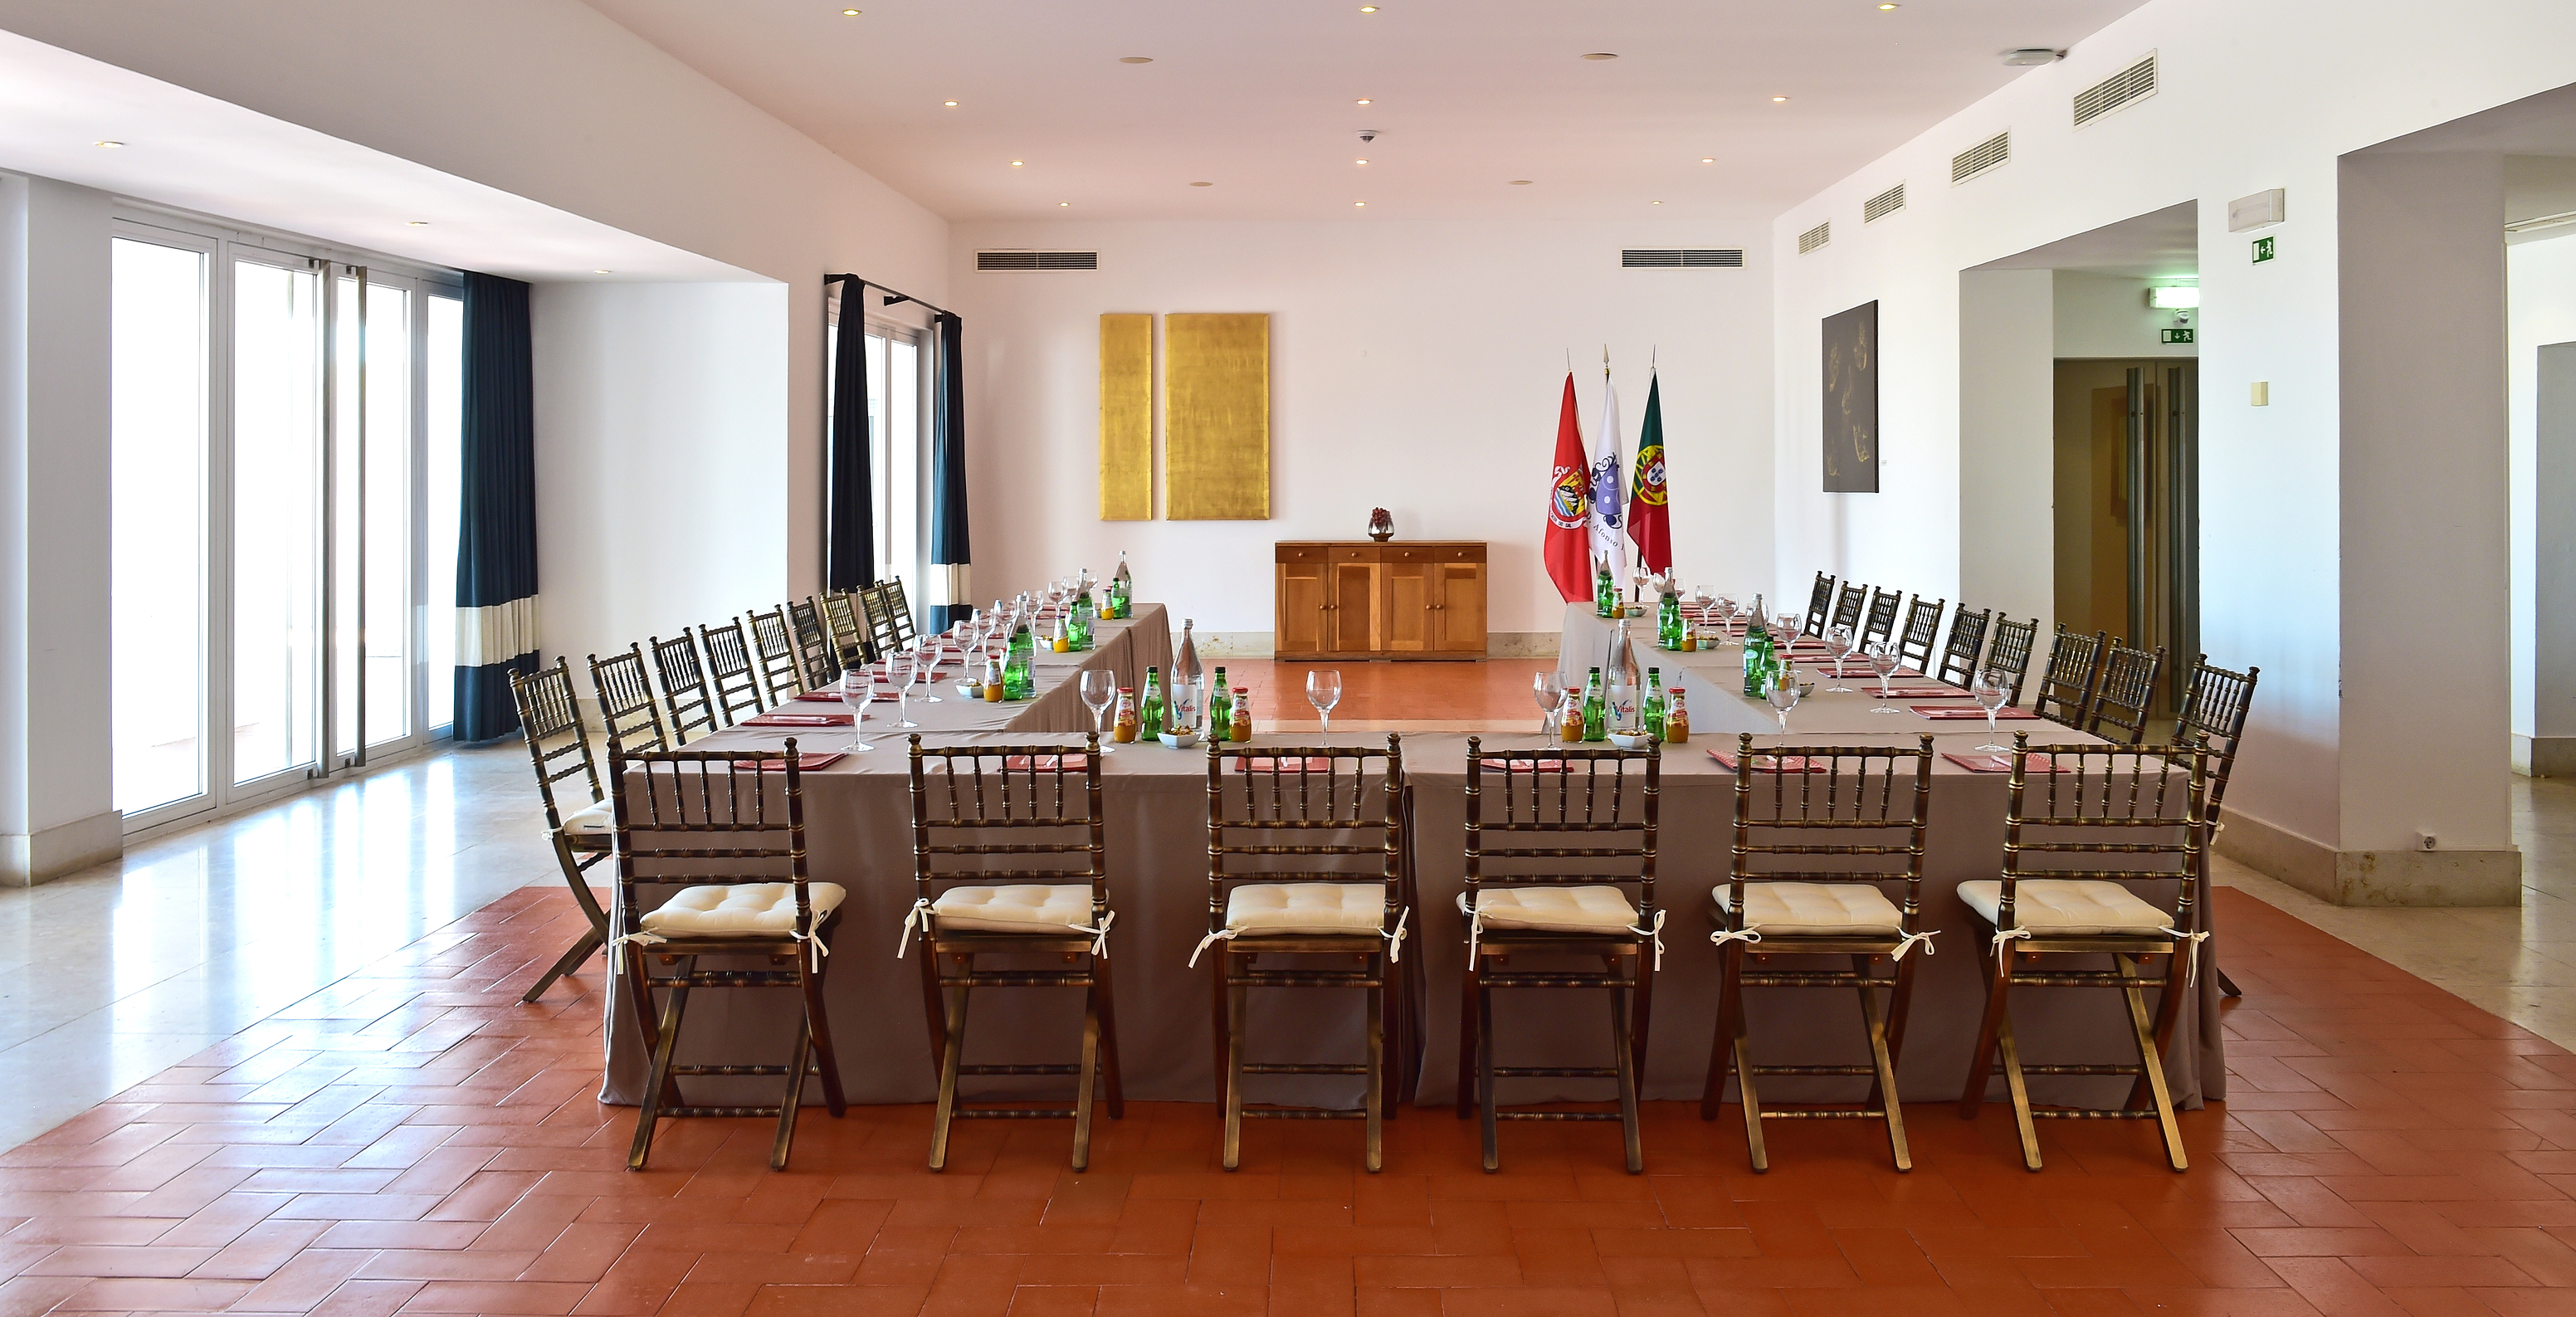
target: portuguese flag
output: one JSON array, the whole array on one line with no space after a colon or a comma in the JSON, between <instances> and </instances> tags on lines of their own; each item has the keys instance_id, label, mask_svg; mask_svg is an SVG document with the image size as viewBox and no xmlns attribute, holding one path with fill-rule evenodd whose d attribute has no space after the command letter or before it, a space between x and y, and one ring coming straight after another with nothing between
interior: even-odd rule
<instances>
[{"instance_id":1,"label":"portuguese flag","mask_svg":"<svg viewBox=\"0 0 2576 1317\"><path fill-rule=\"evenodd\" d=\"M1589 600L1594 590L1589 545L1590 474L1578 424L1573 376L1569 370L1563 391L1555 453L1549 478L1547 520L1543 554L1549 573L1566 602Z\"/></svg>"},{"instance_id":2,"label":"portuguese flag","mask_svg":"<svg viewBox=\"0 0 2576 1317\"><path fill-rule=\"evenodd\" d=\"M1672 563L1669 528L1668 489L1658 380L1652 378L1634 467L1633 492L1627 516L1627 532L1637 547L1640 565L1649 573L1669 573Z\"/></svg>"}]
</instances>

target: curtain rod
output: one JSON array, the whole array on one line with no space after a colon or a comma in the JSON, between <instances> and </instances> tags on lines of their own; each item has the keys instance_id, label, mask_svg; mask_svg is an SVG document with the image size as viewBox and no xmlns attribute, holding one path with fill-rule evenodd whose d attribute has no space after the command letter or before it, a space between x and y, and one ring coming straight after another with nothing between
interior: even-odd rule
<instances>
[{"instance_id":1,"label":"curtain rod","mask_svg":"<svg viewBox=\"0 0 2576 1317\"><path fill-rule=\"evenodd\" d=\"M937 314L954 316L956 314L919 298L904 294L885 285L867 280L857 275L845 273L827 276L826 282L849 281L863 288L874 288L887 295L882 305L889 306L905 302L912 302Z\"/></svg>"}]
</instances>

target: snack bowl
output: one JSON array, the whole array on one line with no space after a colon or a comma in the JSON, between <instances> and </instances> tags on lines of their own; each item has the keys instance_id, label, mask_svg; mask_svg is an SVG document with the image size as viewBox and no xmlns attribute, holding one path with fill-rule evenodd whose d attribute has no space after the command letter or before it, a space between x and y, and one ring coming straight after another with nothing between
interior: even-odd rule
<instances>
[{"instance_id":1,"label":"snack bowl","mask_svg":"<svg viewBox=\"0 0 2576 1317\"><path fill-rule=\"evenodd\" d=\"M1159 739L1165 747L1173 749L1189 749L1197 744L1198 734L1194 728L1178 732L1166 731L1159 734Z\"/></svg>"},{"instance_id":2,"label":"snack bowl","mask_svg":"<svg viewBox=\"0 0 2576 1317\"><path fill-rule=\"evenodd\" d=\"M984 699L982 682L978 681L960 681L953 684L960 698L972 701L980 701Z\"/></svg>"},{"instance_id":3,"label":"snack bowl","mask_svg":"<svg viewBox=\"0 0 2576 1317\"><path fill-rule=\"evenodd\" d=\"M1644 748L1648 745L1650 738L1646 732L1623 732L1616 731L1608 733L1609 739L1616 748L1623 750L1635 750Z\"/></svg>"}]
</instances>

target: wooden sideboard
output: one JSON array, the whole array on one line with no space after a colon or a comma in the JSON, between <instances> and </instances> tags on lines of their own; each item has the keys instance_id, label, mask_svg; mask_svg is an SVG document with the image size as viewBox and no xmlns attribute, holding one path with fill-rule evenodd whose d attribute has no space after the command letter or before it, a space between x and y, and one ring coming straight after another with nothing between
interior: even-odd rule
<instances>
[{"instance_id":1,"label":"wooden sideboard","mask_svg":"<svg viewBox=\"0 0 2576 1317\"><path fill-rule=\"evenodd\" d=\"M1487 543L1451 541L1291 541L1276 545L1275 652L1278 658L1476 658L1487 651Z\"/></svg>"}]
</instances>

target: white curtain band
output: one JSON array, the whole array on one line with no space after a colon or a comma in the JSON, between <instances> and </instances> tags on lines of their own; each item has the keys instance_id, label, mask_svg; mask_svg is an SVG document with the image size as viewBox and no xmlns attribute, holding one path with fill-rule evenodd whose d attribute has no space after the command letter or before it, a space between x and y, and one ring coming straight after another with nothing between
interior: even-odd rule
<instances>
[{"instance_id":1,"label":"white curtain band","mask_svg":"<svg viewBox=\"0 0 2576 1317\"><path fill-rule=\"evenodd\" d=\"M537 652L541 642L539 596L532 595L500 604L456 610L455 662L461 667L481 667L504 662Z\"/></svg>"}]
</instances>

